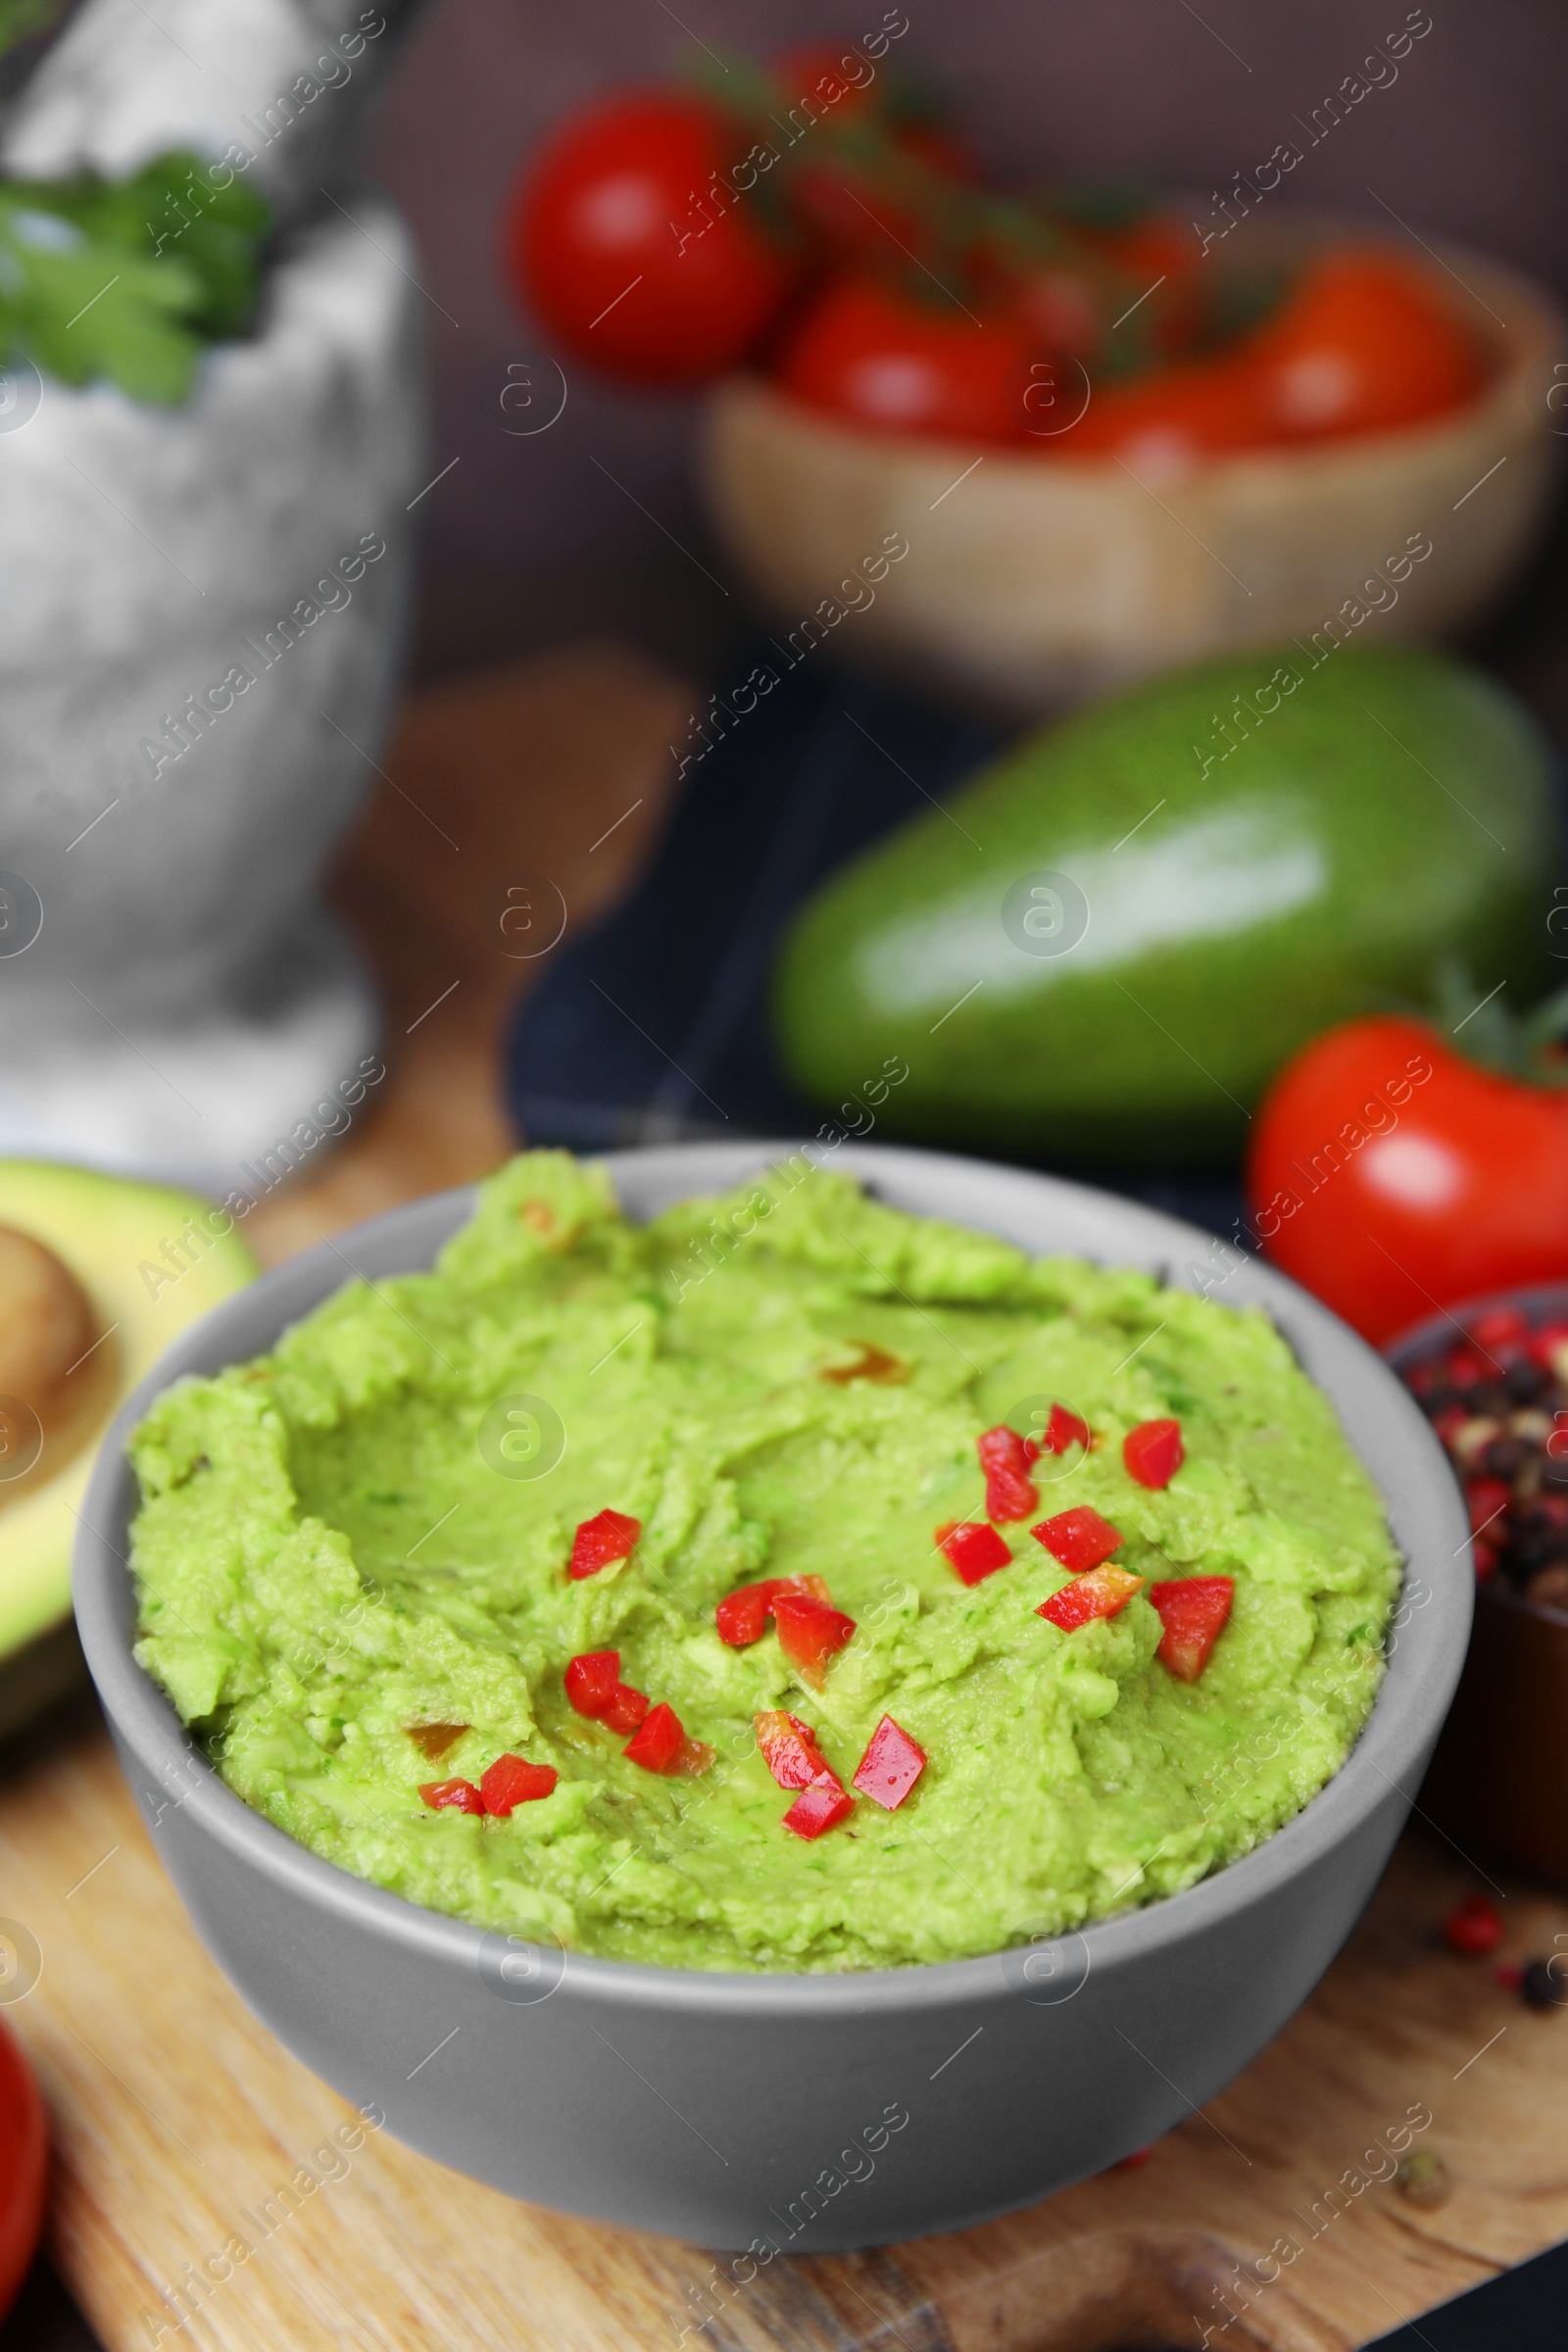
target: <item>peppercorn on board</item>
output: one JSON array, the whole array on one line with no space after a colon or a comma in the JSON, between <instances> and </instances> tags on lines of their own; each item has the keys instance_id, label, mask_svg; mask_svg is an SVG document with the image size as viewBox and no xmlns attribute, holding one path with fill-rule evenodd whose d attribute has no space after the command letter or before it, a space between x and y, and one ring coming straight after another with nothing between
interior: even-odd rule
<instances>
[{"instance_id":1,"label":"peppercorn on board","mask_svg":"<svg viewBox=\"0 0 1568 2352\"><path fill-rule=\"evenodd\" d=\"M1438 1929L1465 1896L1498 1892L1419 1830L1407 1838L1353 1941L1287 2032L1235 2084L1136 2165L985 2228L870 2256L776 2260L764 2268L521 2206L413 2154L339 2101L276 2044L209 1962L161 1870L101 1731L84 1705L0 1782L0 1890L23 1959L5 2012L40 2073L55 2128L55 2256L109 2352L185 2341L218 2352L315 2352L349 2342L404 2352L445 2341L469 2352L705 2345L732 2352L1086 2352L1089 2346L1201 2339L1275 2352L1346 2352L1568 2233L1568 2014L1527 2007L1501 1971L1568 1942L1568 1906L1506 1885L1502 1942L1487 1955L1446 1949ZM458 975L458 994L411 1036L378 1117L322 1167L256 1212L263 1254L273 1257L397 1200L481 1173L507 1149L488 1054L505 990L526 966L495 966L496 873L549 868L574 909L614 883L588 848L641 791L651 802L674 699L660 679L624 661L570 656L507 678L435 691L416 705L389 763L404 790L483 862L490 896L479 906L431 866L422 820L389 791L360 836L347 908L387 973L397 1034Z\"/></svg>"}]
</instances>

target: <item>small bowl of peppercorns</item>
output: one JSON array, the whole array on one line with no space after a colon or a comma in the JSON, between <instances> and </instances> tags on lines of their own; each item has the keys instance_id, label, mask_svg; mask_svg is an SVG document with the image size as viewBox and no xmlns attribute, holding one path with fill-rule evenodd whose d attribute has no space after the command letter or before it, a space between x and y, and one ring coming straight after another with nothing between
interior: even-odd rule
<instances>
[{"instance_id":1,"label":"small bowl of peppercorns","mask_svg":"<svg viewBox=\"0 0 1568 2352\"><path fill-rule=\"evenodd\" d=\"M1420 1798L1421 1809L1467 1850L1482 1851L1562 1886L1568 1886L1568 1285L1557 1284L1461 1303L1429 1319L1390 1344L1385 1356L1416 1396L1445 1447L1469 1506L1477 1585L1475 1621L1464 1673Z\"/></svg>"}]
</instances>

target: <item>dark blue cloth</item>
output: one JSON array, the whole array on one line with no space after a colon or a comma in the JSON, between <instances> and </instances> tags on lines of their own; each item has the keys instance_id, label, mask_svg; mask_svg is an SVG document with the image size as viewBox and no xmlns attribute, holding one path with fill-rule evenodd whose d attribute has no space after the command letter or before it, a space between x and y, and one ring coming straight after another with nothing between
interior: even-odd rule
<instances>
[{"instance_id":1,"label":"dark blue cloth","mask_svg":"<svg viewBox=\"0 0 1568 2352\"><path fill-rule=\"evenodd\" d=\"M1364 2352L1568 2352L1568 2245L1560 2245L1477 2287L1368 2345Z\"/></svg>"}]
</instances>

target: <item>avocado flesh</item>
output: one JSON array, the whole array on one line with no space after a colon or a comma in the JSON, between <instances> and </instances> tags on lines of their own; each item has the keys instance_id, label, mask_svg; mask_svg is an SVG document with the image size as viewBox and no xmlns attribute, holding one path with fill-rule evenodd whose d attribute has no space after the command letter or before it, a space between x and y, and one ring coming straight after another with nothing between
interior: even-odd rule
<instances>
[{"instance_id":1,"label":"avocado flesh","mask_svg":"<svg viewBox=\"0 0 1568 2352\"><path fill-rule=\"evenodd\" d=\"M802 1092L858 1126L859 1095L902 1059L908 1077L875 1098L883 1128L949 1144L1093 1164L1215 1166L1237 1156L1258 1095L1284 1061L1323 1027L1369 1010L1437 1005L1446 965L1463 968L1478 1000L1505 981L1517 1005L1545 986L1544 879L1552 868L1553 827L1546 748L1522 707L1465 663L1422 649L1339 650L1312 668L1310 654L1289 646L1160 679L1022 740L945 806L921 815L832 877L796 918L775 972L774 1013L786 1062ZM1009 910L1007 896L1046 874L1066 875L1077 899Z\"/></svg>"},{"instance_id":2,"label":"avocado flesh","mask_svg":"<svg viewBox=\"0 0 1568 2352\"><path fill-rule=\"evenodd\" d=\"M254 1277L257 1265L237 1234L178 1248L188 1218L204 1220L209 1204L193 1195L77 1167L0 1159L0 1227L30 1237L56 1257L84 1294L98 1345L72 1378L90 1382L86 1407L71 1402L60 1416L43 1415L46 1443L35 1472L0 1484L0 1718L15 1723L36 1666L41 1704L54 1694L41 1671L42 1661L70 1653L70 1643L49 1642L71 1611L70 1571L74 1540L98 1439L122 1400L182 1330ZM169 1244L177 1246L174 1262L164 1254Z\"/></svg>"}]
</instances>

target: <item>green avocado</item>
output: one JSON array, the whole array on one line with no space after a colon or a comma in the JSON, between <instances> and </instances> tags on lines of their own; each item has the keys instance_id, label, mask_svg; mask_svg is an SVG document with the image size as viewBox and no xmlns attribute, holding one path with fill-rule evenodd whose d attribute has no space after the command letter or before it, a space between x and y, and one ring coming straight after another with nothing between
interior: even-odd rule
<instances>
[{"instance_id":1,"label":"green avocado","mask_svg":"<svg viewBox=\"0 0 1568 2352\"><path fill-rule=\"evenodd\" d=\"M1544 886L1555 837L1545 744L1521 707L1471 667L1431 650L1336 650L1318 659L1296 648L1233 658L1146 685L1019 743L943 808L932 808L831 878L793 922L775 973L775 1019L787 1064L802 1091L863 1129L862 1098L875 1081L883 1126L950 1144L1084 1161L1205 1165L1235 1157L1259 1092L1291 1053L1325 1026L1373 1008L1436 1003L1446 965L1473 979L1477 1000L1505 982L1521 1003L1544 982ZM908 1074L888 1091L880 1073L898 1060Z\"/></svg>"},{"instance_id":2,"label":"green avocado","mask_svg":"<svg viewBox=\"0 0 1568 2352\"><path fill-rule=\"evenodd\" d=\"M70 1618L70 1564L77 1518L99 1437L122 1400L184 1328L255 1276L256 1264L226 1213L184 1192L80 1167L0 1158L0 1232L41 1245L75 1297L92 1336L84 1356L70 1366L64 1412L34 1414L28 1396L0 1396L0 1737L6 1737L67 1688L80 1662ZM42 1422L38 1459L28 1462L32 1442Z\"/></svg>"}]
</instances>

